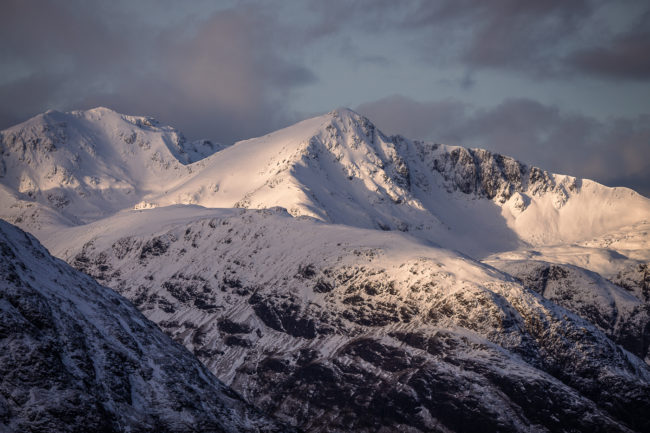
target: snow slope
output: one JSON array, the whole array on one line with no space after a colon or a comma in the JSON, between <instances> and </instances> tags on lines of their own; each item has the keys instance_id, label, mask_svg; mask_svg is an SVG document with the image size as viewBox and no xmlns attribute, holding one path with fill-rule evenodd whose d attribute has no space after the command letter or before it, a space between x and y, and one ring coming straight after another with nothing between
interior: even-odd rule
<instances>
[{"instance_id":1,"label":"snow slope","mask_svg":"<svg viewBox=\"0 0 650 433\"><path fill-rule=\"evenodd\" d=\"M77 432L85 431L106 432L156 431L161 432L205 432L282 431L282 426L261 414L213 376L186 350L172 341L122 297L49 254L36 239L4 221L0 221L0 431Z\"/></svg>"},{"instance_id":2,"label":"snow slope","mask_svg":"<svg viewBox=\"0 0 650 433\"><path fill-rule=\"evenodd\" d=\"M475 429L529 431L642 431L650 426L650 367L607 337L600 327L552 303L505 274L446 249L434 248L401 232L384 232L318 222L312 218L293 218L283 209L256 210L214 209L174 206L162 208L123 212L103 221L61 232L56 253L133 301L144 314L192 350L213 373L264 409L308 431L397 431L466 431ZM619 299L619 311L639 302L630 296Z\"/></svg>"},{"instance_id":3,"label":"snow slope","mask_svg":"<svg viewBox=\"0 0 650 433\"><path fill-rule=\"evenodd\" d=\"M32 230L46 230L52 226L73 225L88 222L136 205L149 193L162 191L200 167L200 163L189 165L222 148L207 141L187 143L183 135L171 127L161 126L152 118L121 115L104 107L90 110L65 113L49 111L0 133L0 197L3 203L1 216Z\"/></svg>"}]
</instances>

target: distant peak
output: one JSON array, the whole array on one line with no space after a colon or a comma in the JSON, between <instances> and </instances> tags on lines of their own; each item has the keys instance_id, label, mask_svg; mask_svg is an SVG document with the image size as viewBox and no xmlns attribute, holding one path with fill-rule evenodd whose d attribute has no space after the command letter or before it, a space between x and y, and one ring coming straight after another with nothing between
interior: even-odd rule
<instances>
[{"instance_id":1,"label":"distant peak","mask_svg":"<svg viewBox=\"0 0 650 433\"><path fill-rule=\"evenodd\" d=\"M88 110L86 111L93 112L106 112L115 113L115 111L107 107L103 106L98 106Z\"/></svg>"}]
</instances>

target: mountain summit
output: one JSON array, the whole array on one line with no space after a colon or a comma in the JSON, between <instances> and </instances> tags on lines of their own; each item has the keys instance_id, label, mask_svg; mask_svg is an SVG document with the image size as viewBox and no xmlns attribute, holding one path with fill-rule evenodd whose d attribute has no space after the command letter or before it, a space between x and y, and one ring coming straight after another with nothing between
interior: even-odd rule
<instances>
[{"instance_id":1,"label":"mountain summit","mask_svg":"<svg viewBox=\"0 0 650 433\"><path fill-rule=\"evenodd\" d=\"M105 108L67 113L49 112L0 133L0 216L34 232L46 243L61 230L97 221L120 212L176 205L196 205L208 208L285 208L291 215L362 228L402 232L428 244L452 249L476 258L493 260L495 254L526 249L534 256L543 250L550 261L553 246L572 244L580 247L561 259L611 276L630 271L630 264L619 266L620 256L646 260L647 227L650 222L650 200L627 188L609 188L589 180L555 174L489 151L410 140L400 136L386 136L366 118L344 107L258 138L241 141L225 148L206 142L187 144L181 133L150 118L121 115ZM620 245L614 252L601 249L608 245ZM633 238L640 239L629 248L623 244ZM596 245L599 251L584 249L585 245Z\"/></svg>"},{"instance_id":2,"label":"mountain summit","mask_svg":"<svg viewBox=\"0 0 650 433\"><path fill-rule=\"evenodd\" d=\"M120 115L105 108L65 114L52 111L2 132L1 193L4 201L14 203L2 210L2 216L34 231L54 225L68 226L93 221L121 210L191 203L206 207L268 208L281 205L294 216L309 216L325 222L375 229L404 231L426 242L451 248L476 256L528 246L538 246L585 241L648 219L650 201L627 188L608 188L592 181L554 174L489 151L422 142L397 136L387 137L366 118L348 109L339 109L258 138L242 141L224 149L205 143L198 147L188 145L176 129L158 126L151 118Z\"/></svg>"}]
</instances>

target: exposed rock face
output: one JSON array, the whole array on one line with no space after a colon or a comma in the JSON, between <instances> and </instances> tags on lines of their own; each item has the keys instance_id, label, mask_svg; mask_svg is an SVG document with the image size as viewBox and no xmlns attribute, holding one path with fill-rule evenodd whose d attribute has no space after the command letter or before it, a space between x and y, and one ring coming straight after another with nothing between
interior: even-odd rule
<instances>
[{"instance_id":1,"label":"exposed rock face","mask_svg":"<svg viewBox=\"0 0 650 433\"><path fill-rule=\"evenodd\" d=\"M422 246L397 233L376 233L370 247L366 231L294 220L278 211L217 212L213 218L198 219L150 234L136 233L117 241L99 234L83 249L84 269L139 304L142 311L195 353L218 376L262 408L308 431L473 431L480 428L493 431L642 431L650 427L650 367L611 339L635 351L626 339L628 326L614 319L610 310L579 317L536 294L534 284L522 284L451 252ZM209 311L195 304L195 296L179 298L168 282L174 282L181 267L187 287L208 297L215 308ZM141 259L142 248L161 238L170 240L164 252ZM549 297L551 284L548 280L544 294ZM614 304L623 312L627 304ZM183 264L174 264L182 254Z\"/></svg>"},{"instance_id":2,"label":"exposed rock face","mask_svg":"<svg viewBox=\"0 0 650 433\"><path fill-rule=\"evenodd\" d=\"M443 177L447 186L451 190L458 190L465 194L472 194L490 199L496 199L499 203L504 203L516 192L540 195L549 191L563 192L564 186L558 185L552 175L547 172L536 167L529 167L512 158L480 149L470 149L458 147L432 158L432 169L440 173ZM566 187L571 191L578 191L580 181L572 177Z\"/></svg>"},{"instance_id":3,"label":"exposed rock face","mask_svg":"<svg viewBox=\"0 0 650 433\"><path fill-rule=\"evenodd\" d=\"M195 432L282 431L282 426L251 407L244 400L209 373L186 349L175 343L142 315L125 299L50 255L33 237L0 220L0 431L23 432L126 432L130 431Z\"/></svg>"},{"instance_id":4,"label":"exposed rock face","mask_svg":"<svg viewBox=\"0 0 650 433\"><path fill-rule=\"evenodd\" d=\"M529 260L527 261L505 261L491 264L517 278L525 285L548 299L586 319L603 331L613 340L642 359L649 359L650 335L650 302L643 298L643 288L639 287L645 280L643 265L634 266L631 273L619 272L620 280L617 286L596 273L576 266L564 264L556 264L540 261ZM627 283L621 287L622 281ZM625 279L622 275L629 275Z\"/></svg>"}]
</instances>

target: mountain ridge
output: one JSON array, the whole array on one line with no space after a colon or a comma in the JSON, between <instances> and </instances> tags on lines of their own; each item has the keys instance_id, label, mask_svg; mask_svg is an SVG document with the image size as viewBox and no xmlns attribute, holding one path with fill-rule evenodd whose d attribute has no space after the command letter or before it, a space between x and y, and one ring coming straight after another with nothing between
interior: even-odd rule
<instances>
[{"instance_id":1,"label":"mountain ridge","mask_svg":"<svg viewBox=\"0 0 650 433\"><path fill-rule=\"evenodd\" d=\"M170 153L164 158L134 162L133 171L145 180L132 180L125 183L101 179L109 188L109 193L88 185L93 176L61 193L43 191L19 168L1 178L3 196L17 204L3 216L32 229L38 229L39 216L33 216L33 207L44 214L58 216L62 226L92 221L124 209L186 204L216 207L266 208L282 206L295 216L310 216L324 221L374 229L407 231L414 236L476 257L523 247L580 241L602 235L650 215L650 201L628 189L606 187L592 181L554 174L489 151L422 142L384 134L367 119L348 109L339 109L263 136L239 142L190 164L183 165ZM79 193L85 195L83 203L88 202L88 195L112 203L106 210L100 207L104 204L71 206L68 196ZM168 145L159 136L157 141L137 138L130 146ZM179 134L168 127L151 126L164 132L178 142ZM123 117L137 125L149 122L148 118ZM7 149L13 140L3 131L3 146ZM629 211L615 218L616 209L624 204ZM6 166L7 154L4 150L2 163ZM63 181L58 177L49 183Z\"/></svg>"},{"instance_id":2,"label":"mountain ridge","mask_svg":"<svg viewBox=\"0 0 650 433\"><path fill-rule=\"evenodd\" d=\"M66 237L76 239L57 253L75 266L123 294L178 341L192 350L214 373L258 405L294 425L313 431L344 431L351 426L358 431L374 431L380 426L417 431L436 431L435 425L454 431L466 431L479 426L454 418L462 413L494 428L567 431L644 429L644 388L650 379L650 369L640 358L643 348L638 345L649 322L648 316L632 316L626 303L639 307L643 303L627 295L618 306L619 321L600 321L607 315L591 314L589 292L574 291L575 304L559 307L513 277L445 249L431 247L398 231L384 232L319 222L309 218L293 218L283 209L246 210L226 209L190 209L178 206L123 213L108 225L97 223ZM543 401L562 401L574 416L531 400L529 394L516 394L509 386L530 390ZM619 332L622 324L636 336L629 342L636 355L620 347L627 337ZM533 414L549 410L561 418L563 426ZM470 386L463 394L454 383ZM385 407L384 414L372 412L373 407ZM500 416L489 409L490 405L501 408ZM602 389L602 383L617 384L615 388ZM586 420L599 418L600 428ZM505 384L514 373L516 385ZM445 400L458 409L443 408ZM433 391L437 399L425 397Z\"/></svg>"}]
</instances>

